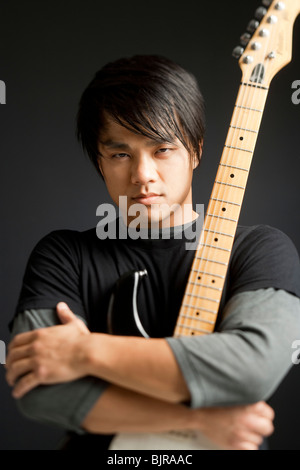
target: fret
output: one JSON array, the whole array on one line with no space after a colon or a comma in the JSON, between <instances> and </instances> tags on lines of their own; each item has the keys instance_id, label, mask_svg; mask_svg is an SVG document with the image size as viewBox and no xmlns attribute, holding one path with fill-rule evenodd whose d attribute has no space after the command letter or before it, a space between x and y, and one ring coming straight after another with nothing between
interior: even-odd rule
<instances>
[{"instance_id":1,"label":"fret","mask_svg":"<svg viewBox=\"0 0 300 470\"><path fill-rule=\"evenodd\" d=\"M229 168L236 169L241 171L245 171L245 172L249 173L249 169L247 169L235 166L222 163L220 163L220 166Z\"/></svg>"},{"instance_id":2,"label":"fret","mask_svg":"<svg viewBox=\"0 0 300 470\"><path fill-rule=\"evenodd\" d=\"M234 188L245 190L245 187L234 185L228 183L217 181L214 182L217 184L228 186Z\"/></svg>"},{"instance_id":3,"label":"fret","mask_svg":"<svg viewBox=\"0 0 300 470\"><path fill-rule=\"evenodd\" d=\"M201 322L209 324L214 325L215 322L213 321L201 318L196 318L192 316L183 314L182 313L181 317L184 318L192 320L201 321Z\"/></svg>"},{"instance_id":4,"label":"fret","mask_svg":"<svg viewBox=\"0 0 300 470\"><path fill-rule=\"evenodd\" d=\"M201 247L206 247L215 249L227 252L229 252L230 254L231 250L223 248L220 247L207 244L201 244Z\"/></svg>"},{"instance_id":5,"label":"fret","mask_svg":"<svg viewBox=\"0 0 300 470\"><path fill-rule=\"evenodd\" d=\"M236 203L229 201L216 198L211 198L211 201L219 202L235 206L241 207L241 204Z\"/></svg>"},{"instance_id":6,"label":"fret","mask_svg":"<svg viewBox=\"0 0 300 470\"><path fill-rule=\"evenodd\" d=\"M240 148L233 146L225 145L224 147L231 149L232 149L248 153L251 153L252 155L253 151L252 150L248 150Z\"/></svg>"},{"instance_id":7,"label":"fret","mask_svg":"<svg viewBox=\"0 0 300 470\"><path fill-rule=\"evenodd\" d=\"M227 237L234 238L234 235L225 233L223 232L216 231L205 228L204 231L207 232L212 233L216 235L222 235Z\"/></svg>"},{"instance_id":8,"label":"fret","mask_svg":"<svg viewBox=\"0 0 300 470\"><path fill-rule=\"evenodd\" d=\"M264 111L262 110L261 110L249 107L237 105L234 106L237 108L251 111L256 112L262 113Z\"/></svg>"},{"instance_id":9,"label":"fret","mask_svg":"<svg viewBox=\"0 0 300 470\"><path fill-rule=\"evenodd\" d=\"M182 307L189 308L191 308L200 312L203 311L209 313L215 314L215 316L218 312L217 311L201 307L202 308L200 308L196 306L192 306L188 304L184 303L183 302Z\"/></svg>"},{"instance_id":10,"label":"fret","mask_svg":"<svg viewBox=\"0 0 300 470\"><path fill-rule=\"evenodd\" d=\"M203 261L208 262L215 264L226 266L228 266L228 263L218 262L220 261L214 261L206 258L195 256L195 260L196 259Z\"/></svg>"},{"instance_id":11,"label":"fret","mask_svg":"<svg viewBox=\"0 0 300 470\"><path fill-rule=\"evenodd\" d=\"M192 272L195 272L199 274L210 275L208 276L216 277L222 279L226 278L224 277L226 276L219 275L212 273L204 271L194 270L196 269L191 269Z\"/></svg>"},{"instance_id":12,"label":"fret","mask_svg":"<svg viewBox=\"0 0 300 470\"><path fill-rule=\"evenodd\" d=\"M233 219L232 219L225 217L220 216L211 214L208 213L207 216L220 219L222 220L226 220L232 222L237 222L237 220Z\"/></svg>"},{"instance_id":13,"label":"fret","mask_svg":"<svg viewBox=\"0 0 300 470\"><path fill-rule=\"evenodd\" d=\"M204 300L206 300L217 303L219 302L218 300L209 298L208 297L192 294L186 293L185 295L189 297L192 297Z\"/></svg>"},{"instance_id":14,"label":"fret","mask_svg":"<svg viewBox=\"0 0 300 470\"><path fill-rule=\"evenodd\" d=\"M249 129L241 127L230 125L230 128L244 131L252 133L258 134L258 131L251 129Z\"/></svg>"},{"instance_id":15,"label":"fret","mask_svg":"<svg viewBox=\"0 0 300 470\"><path fill-rule=\"evenodd\" d=\"M189 284L192 285L193 285L206 288L218 291L222 291L222 289L220 288L207 285L201 283L197 283L189 281Z\"/></svg>"},{"instance_id":16,"label":"fret","mask_svg":"<svg viewBox=\"0 0 300 470\"><path fill-rule=\"evenodd\" d=\"M204 333L209 333L209 330L207 330L199 328L195 328L190 326L178 324L177 328L180 328L187 329L191 331L199 332Z\"/></svg>"}]
</instances>

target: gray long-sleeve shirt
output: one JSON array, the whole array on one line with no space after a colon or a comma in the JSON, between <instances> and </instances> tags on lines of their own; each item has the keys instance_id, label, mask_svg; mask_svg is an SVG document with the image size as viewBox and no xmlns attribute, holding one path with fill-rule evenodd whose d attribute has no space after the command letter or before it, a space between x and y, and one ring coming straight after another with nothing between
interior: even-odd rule
<instances>
[{"instance_id":1,"label":"gray long-sleeve shirt","mask_svg":"<svg viewBox=\"0 0 300 470\"><path fill-rule=\"evenodd\" d=\"M166 338L178 362L191 394L191 407L204 407L251 403L269 398L292 366L292 343L300 337L300 300L295 296L284 291L271 288L240 293L232 297L224 308L223 319L216 332L210 335L197 337ZM19 408L28 417L60 426L66 429L81 432L81 423L108 385L105 381L92 377L87 377L68 383L37 387L18 401ZM53 309L31 309L20 313L14 321L13 335L36 328L51 326L58 323L57 315Z\"/></svg>"}]
</instances>

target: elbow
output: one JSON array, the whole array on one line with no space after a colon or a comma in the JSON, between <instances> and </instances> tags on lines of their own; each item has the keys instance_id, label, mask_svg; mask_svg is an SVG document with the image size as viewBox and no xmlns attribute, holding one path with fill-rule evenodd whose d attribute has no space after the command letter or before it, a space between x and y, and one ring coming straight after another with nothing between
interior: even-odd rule
<instances>
[{"instance_id":1,"label":"elbow","mask_svg":"<svg viewBox=\"0 0 300 470\"><path fill-rule=\"evenodd\" d=\"M268 400L275 391L287 373L287 368L274 370L274 364L264 364L264 366L258 367L254 370L246 373L240 383L240 387L239 388L241 401L246 404L249 403L255 403Z\"/></svg>"},{"instance_id":2,"label":"elbow","mask_svg":"<svg viewBox=\"0 0 300 470\"><path fill-rule=\"evenodd\" d=\"M21 414L27 418L40 421L45 414L45 411L37 396L36 395L35 391L31 391L22 397L16 400L17 407Z\"/></svg>"}]
</instances>

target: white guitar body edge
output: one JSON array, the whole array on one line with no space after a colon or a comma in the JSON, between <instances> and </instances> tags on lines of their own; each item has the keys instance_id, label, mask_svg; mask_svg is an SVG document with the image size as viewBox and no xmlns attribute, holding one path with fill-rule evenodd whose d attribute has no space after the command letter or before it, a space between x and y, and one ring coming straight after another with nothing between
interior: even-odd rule
<instances>
[{"instance_id":1,"label":"white guitar body edge","mask_svg":"<svg viewBox=\"0 0 300 470\"><path fill-rule=\"evenodd\" d=\"M221 450L218 447L199 433L195 434L186 432L171 432L169 433L152 433L126 434L117 434L113 439L109 447L109 450L194 450Z\"/></svg>"}]
</instances>

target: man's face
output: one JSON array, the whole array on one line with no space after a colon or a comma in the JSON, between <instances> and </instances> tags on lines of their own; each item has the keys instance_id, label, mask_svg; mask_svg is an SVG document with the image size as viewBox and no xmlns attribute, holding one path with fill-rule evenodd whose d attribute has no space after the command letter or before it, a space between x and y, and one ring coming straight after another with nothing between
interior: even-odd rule
<instances>
[{"instance_id":1,"label":"man's face","mask_svg":"<svg viewBox=\"0 0 300 470\"><path fill-rule=\"evenodd\" d=\"M187 150L178 139L174 137L174 143L160 142L130 131L113 120L107 118L105 127L100 136L98 165L105 181L108 191L113 201L119 206L119 196L127 196L127 225L140 214L136 212L134 205L140 204L143 211L143 226L167 226L179 225L194 220L196 216L192 209L192 191L191 187L193 172L198 163L193 164ZM173 215L171 209L175 204L177 209Z\"/></svg>"}]
</instances>

